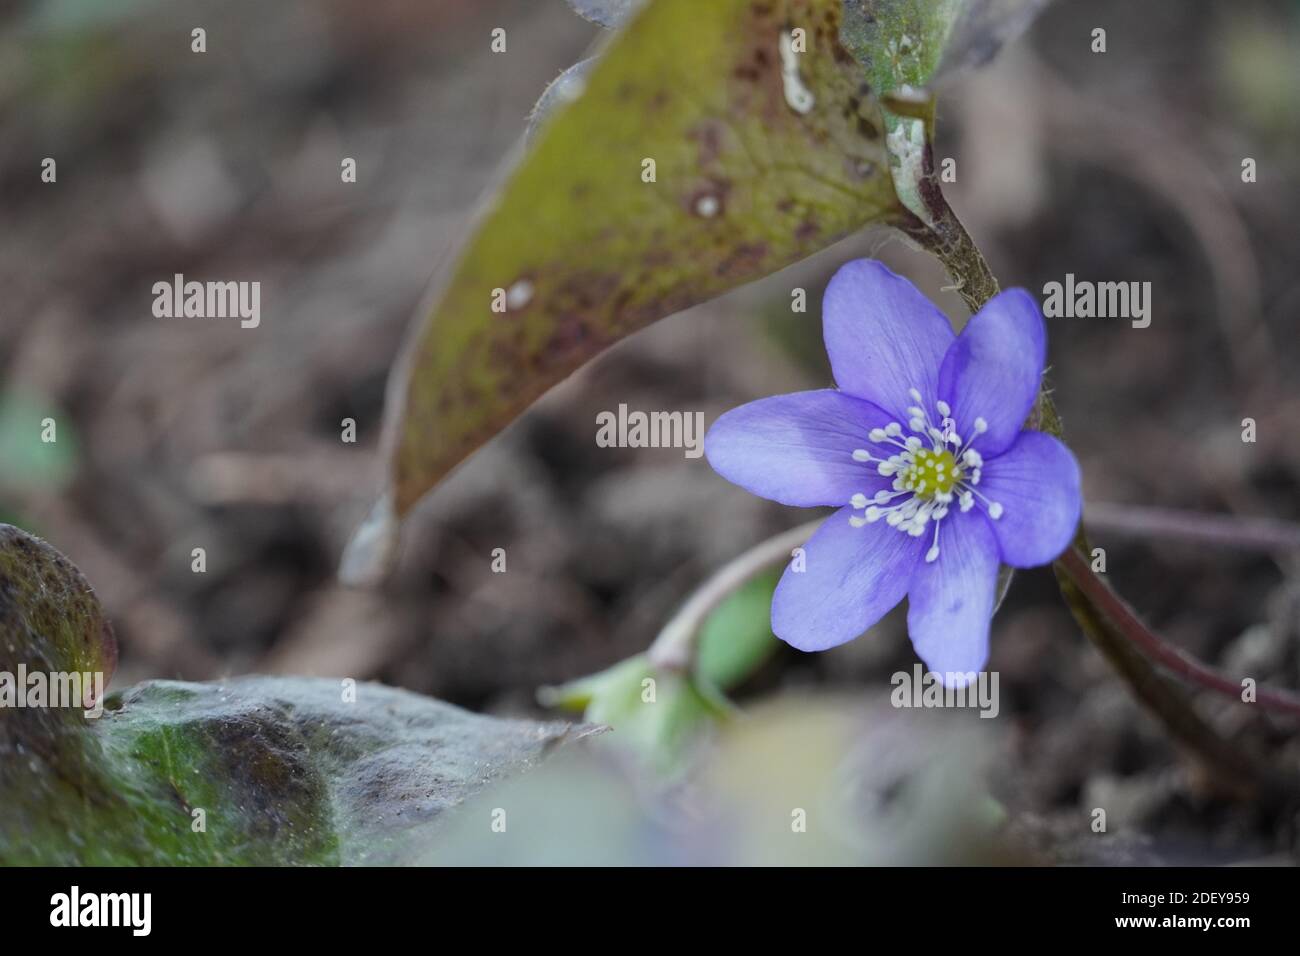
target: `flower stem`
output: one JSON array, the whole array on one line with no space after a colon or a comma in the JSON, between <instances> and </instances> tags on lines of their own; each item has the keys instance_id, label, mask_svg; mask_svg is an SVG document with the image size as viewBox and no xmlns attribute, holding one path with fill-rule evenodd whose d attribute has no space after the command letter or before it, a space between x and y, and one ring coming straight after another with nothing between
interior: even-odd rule
<instances>
[{"instance_id":1,"label":"flower stem","mask_svg":"<svg viewBox=\"0 0 1300 956\"><path fill-rule=\"evenodd\" d=\"M1242 700L1242 682L1226 676L1169 643L1149 629L1136 614L1091 568L1086 557L1074 549L1070 549L1059 559L1058 566L1102 614L1135 645L1151 658L1176 675L1207 689L1237 700ZM1286 691L1258 687L1256 701L1259 707L1300 717L1300 696Z\"/></svg>"},{"instance_id":2,"label":"flower stem","mask_svg":"<svg viewBox=\"0 0 1300 956\"><path fill-rule=\"evenodd\" d=\"M790 558L792 549L803 544L823 521L819 518L776 535L745 551L711 576L663 627L647 652L651 663L660 669L688 673L694 666L699 638L708 617L729 595L765 570L786 563Z\"/></svg>"},{"instance_id":3,"label":"flower stem","mask_svg":"<svg viewBox=\"0 0 1300 956\"><path fill-rule=\"evenodd\" d=\"M928 223L905 209L900 210L892 223L943 264L956 284L956 290L973 315L999 291L999 285L982 254L946 200L934 171L932 145L927 141L923 155L923 174L918 183L918 191L928 214Z\"/></svg>"},{"instance_id":4,"label":"flower stem","mask_svg":"<svg viewBox=\"0 0 1300 956\"><path fill-rule=\"evenodd\" d=\"M1273 782L1273 775L1255 759L1232 744L1197 713L1187 692L1164 677L1147 655L1184 678L1214 672L1177 651L1142 626L1118 597L1095 577L1079 555L1092 553L1082 523L1073 546L1054 566L1063 597L1081 629L1149 711L1161 721L1170 735L1194 753L1204 764L1218 771L1218 780L1242 792ZM943 196L934 173L931 149L927 144L919 190L930 222L903 211L893 224L943 263L972 314L998 292L998 284L981 253ZM1040 392L1029 425L1059 438L1063 435L1060 420L1046 388Z\"/></svg>"}]
</instances>

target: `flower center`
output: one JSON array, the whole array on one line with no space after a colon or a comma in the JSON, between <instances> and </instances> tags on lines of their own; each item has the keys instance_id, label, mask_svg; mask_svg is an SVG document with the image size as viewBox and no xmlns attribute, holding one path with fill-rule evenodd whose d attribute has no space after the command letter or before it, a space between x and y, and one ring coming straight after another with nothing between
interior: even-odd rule
<instances>
[{"instance_id":1,"label":"flower center","mask_svg":"<svg viewBox=\"0 0 1300 956\"><path fill-rule=\"evenodd\" d=\"M922 448L913 455L912 462L897 473L904 489L912 491L915 496L927 500L950 493L962 474L951 451L944 449L935 450Z\"/></svg>"},{"instance_id":2,"label":"flower center","mask_svg":"<svg viewBox=\"0 0 1300 956\"><path fill-rule=\"evenodd\" d=\"M948 404L941 400L935 404L939 426L934 425L928 412L922 406L921 392L914 388L908 391L915 405L909 408L908 435L899 422L890 422L886 427L871 429L869 439L878 446L885 446L883 452L857 448L852 455L855 461L873 463L879 476L892 477L892 490L877 491L870 499L863 493L854 494L849 505L864 514L850 516L850 522L855 528L884 519L889 526L915 537L925 534L930 523L934 523L933 542L924 559L933 563L939 555L939 527L954 500L963 514L980 503L992 520L998 520L1003 514L1002 504L990 500L978 490L984 459L971 445L988 427L984 418L975 417L969 437L963 440Z\"/></svg>"}]
</instances>

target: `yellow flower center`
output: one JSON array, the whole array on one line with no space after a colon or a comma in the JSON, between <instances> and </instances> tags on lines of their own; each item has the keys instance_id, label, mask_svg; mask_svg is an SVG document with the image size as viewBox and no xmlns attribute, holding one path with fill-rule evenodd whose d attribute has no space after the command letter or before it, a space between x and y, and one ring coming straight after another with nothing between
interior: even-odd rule
<instances>
[{"instance_id":1,"label":"yellow flower center","mask_svg":"<svg viewBox=\"0 0 1300 956\"><path fill-rule=\"evenodd\" d=\"M910 467L900 474L904 488L914 493L917 498L932 499L937 494L949 494L960 477L961 472L952 453L945 448L940 450L920 449L915 452Z\"/></svg>"}]
</instances>

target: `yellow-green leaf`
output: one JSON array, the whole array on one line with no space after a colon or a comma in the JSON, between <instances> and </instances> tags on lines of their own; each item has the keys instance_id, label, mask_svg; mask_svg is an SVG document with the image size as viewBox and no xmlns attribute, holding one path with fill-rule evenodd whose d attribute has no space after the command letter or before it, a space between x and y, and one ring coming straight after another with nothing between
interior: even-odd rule
<instances>
[{"instance_id":1,"label":"yellow-green leaf","mask_svg":"<svg viewBox=\"0 0 1300 956\"><path fill-rule=\"evenodd\" d=\"M649 323L793 263L898 208L887 167L879 107L865 83L861 67L839 42L842 0L650 0L616 33L586 77L581 96L551 114L481 217L475 231L438 286L402 361L390 396L388 436L391 488L384 510L399 518L450 469L509 422L547 389L614 342Z\"/></svg>"}]
</instances>

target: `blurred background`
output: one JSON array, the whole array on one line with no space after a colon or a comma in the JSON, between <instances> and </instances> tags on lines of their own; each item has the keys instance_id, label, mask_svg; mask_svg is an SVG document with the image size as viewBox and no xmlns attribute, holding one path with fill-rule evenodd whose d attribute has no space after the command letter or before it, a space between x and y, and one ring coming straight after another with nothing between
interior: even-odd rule
<instances>
[{"instance_id":1,"label":"blurred background","mask_svg":"<svg viewBox=\"0 0 1300 956\"><path fill-rule=\"evenodd\" d=\"M256 671L377 679L490 713L537 714L536 687L592 673L640 651L706 574L765 538L813 516L755 499L676 450L597 448L596 413L619 407L705 412L707 422L745 400L831 382L820 338L820 291L842 261L879 255L963 322L966 314L935 263L883 232L867 232L759 284L666 320L619 345L550 394L429 497L409 523L396 576L379 592L345 590L333 580L339 554L377 491L384 382L431 272L455 248L474 207L548 81L587 52L598 31L557 0L225 0L44 0L0 5L0 518L46 538L81 567L109 611L121 646L117 687L152 677L203 680ZM1152 325L1139 331L1120 319L1050 319L1050 375L1114 585L1169 640L1232 673L1300 687L1300 576L1284 554L1135 533L1128 505L1300 521L1300 344L1294 330L1300 302L1300 2L1061 1L991 65L942 93L938 155L958 161L948 195L1005 287L1077 279L1152 282ZM1120 834L1104 861L1293 862L1300 850L1296 807L1230 803L1213 781L1198 780L1077 630L1047 569L1018 574L994 626L991 667L1001 673L1002 712L997 724L1000 795L1030 844L1063 861L1095 862L1098 850L1073 836L1089 808L1105 804ZM915 661L897 614L864 639L818 656L782 649L737 695L742 702L789 690L884 700L890 675ZM151 286L174 275L262 282L262 324L153 318ZM1281 762L1300 759L1294 724L1215 699L1200 705L1229 734L1267 742ZM789 289L809 289L809 313L790 314ZM507 29L508 54L488 52L493 28ZM492 549L507 549L509 574L491 574ZM357 183L340 183L341 158L357 159ZM57 419L58 443L38 441L44 417ZM190 52L193 27L207 29L207 53ZM358 443L340 442L341 420L356 419ZM57 159L57 183L40 182L43 158ZM192 548L206 548L207 573L191 572ZM1107 53L1089 50L1096 26L1107 29ZM1242 158L1257 161L1257 183L1242 183ZM1244 417L1257 421L1257 443L1241 442Z\"/></svg>"}]
</instances>

